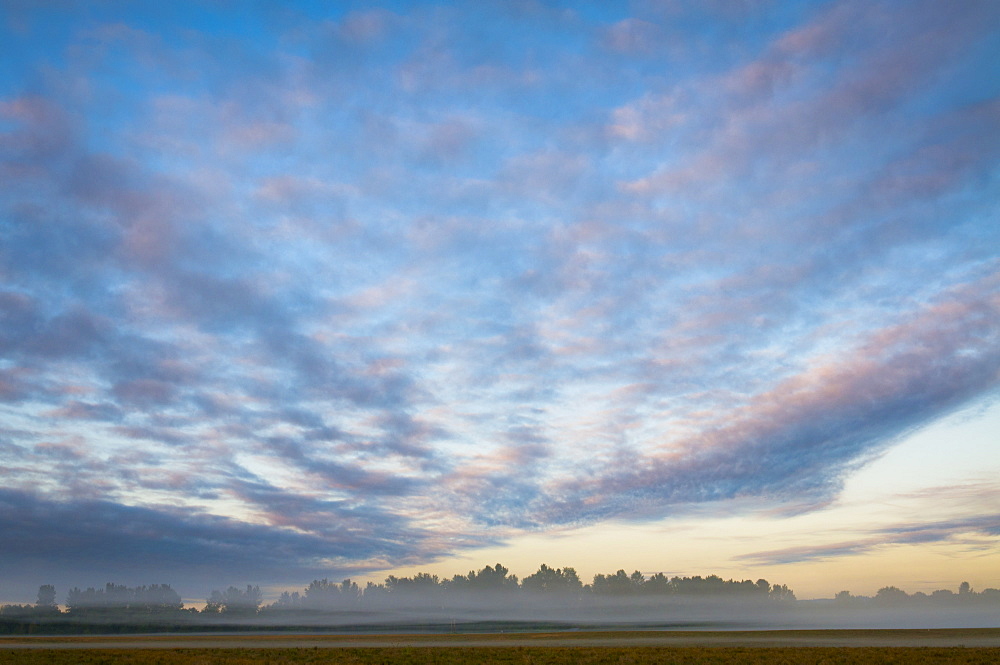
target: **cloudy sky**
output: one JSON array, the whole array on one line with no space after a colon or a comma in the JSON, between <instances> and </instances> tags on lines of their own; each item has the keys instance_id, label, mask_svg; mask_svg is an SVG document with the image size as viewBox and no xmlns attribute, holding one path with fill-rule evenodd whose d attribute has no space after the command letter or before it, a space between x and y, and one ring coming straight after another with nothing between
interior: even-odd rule
<instances>
[{"instance_id":1,"label":"cloudy sky","mask_svg":"<svg viewBox=\"0 0 1000 665\"><path fill-rule=\"evenodd\" d=\"M448 575L500 561L523 576L542 564L575 566L584 578L618 569L768 578L811 598L895 584L911 591L1000 584L1000 2L931 0L536 2L0 2L0 601L31 601L39 584L74 585L170 583L194 599L227 584L302 587L315 577L373 579L422 569Z\"/></svg>"}]
</instances>

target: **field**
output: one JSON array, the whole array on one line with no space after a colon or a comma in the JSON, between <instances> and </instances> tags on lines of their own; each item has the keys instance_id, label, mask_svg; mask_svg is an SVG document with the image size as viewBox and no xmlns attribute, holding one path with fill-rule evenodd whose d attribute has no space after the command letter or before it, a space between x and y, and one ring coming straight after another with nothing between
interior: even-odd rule
<instances>
[{"instance_id":1,"label":"field","mask_svg":"<svg viewBox=\"0 0 1000 665\"><path fill-rule=\"evenodd\" d=\"M132 663L155 665L238 665L254 663L290 664L325 663L351 664L412 663L416 664L505 663L573 664L581 663L759 663L795 665L801 663L943 663L983 664L1000 662L1000 629L972 629L964 630L850 630L681 632L638 631L452 635L191 635L0 638L0 663L51 664L89 663L110 665Z\"/></svg>"},{"instance_id":2,"label":"field","mask_svg":"<svg viewBox=\"0 0 1000 665\"><path fill-rule=\"evenodd\" d=\"M430 649L418 647L380 648L311 649L297 648L260 649L252 648L162 650L158 649L130 650L48 650L0 651L0 663L59 665L66 664L223 665L332 663L350 665L369 665L395 663L412 664L458 665L468 663L495 663L552 665L641 663L787 665L810 664L939 664L992 665L1000 661L1000 649L981 648L835 647L791 647L785 648L725 647L443 647Z\"/></svg>"}]
</instances>

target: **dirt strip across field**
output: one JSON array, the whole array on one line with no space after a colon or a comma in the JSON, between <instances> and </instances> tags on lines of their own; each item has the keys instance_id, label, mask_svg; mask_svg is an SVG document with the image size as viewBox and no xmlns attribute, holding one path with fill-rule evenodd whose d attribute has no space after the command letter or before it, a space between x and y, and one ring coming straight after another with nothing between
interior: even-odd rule
<instances>
[{"instance_id":1,"label":"dirt strip across field","mask_svg":"<svg viewBox=\"0 0 1000 665\"><path fill-rule=\"evenodd\" d=\"M258 634L83 636L22 636L0 637L0 649L172 649L293 648L506 647L832 647L1000 647L1000 628L981 629L891 630L787 630L765 631L634 631L424 635L420 634L400 635Z\"/></svg>"}]
</instances>

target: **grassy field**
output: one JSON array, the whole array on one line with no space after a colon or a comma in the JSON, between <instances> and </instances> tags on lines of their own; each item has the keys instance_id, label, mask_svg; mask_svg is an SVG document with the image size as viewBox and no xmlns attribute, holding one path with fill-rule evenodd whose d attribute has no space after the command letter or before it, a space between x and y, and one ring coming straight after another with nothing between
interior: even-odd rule
<instances>
[{"instance_id":1,"label":"grassy field","mask_svg":"<svg viewBox=\"0 0 1000 665\"><path fill-rule=\"evenodd\" d=\"M362 665L392 663L434 664L485 663L531 663L559 665L577 663L629 663L816 664L887 663L1000 664L1000 629L963 630L701 631L637 631L448 635L179 635L0 638L0 664L62 664L220 665L337 663Z\"/></svg>"},{"instance_id":2,"label":"grassy field","mask_svg":"<svg viewBox=\"0 0 1000 665\"><path fill-rule=\"evenodd\" d=\"M0 650L0 664L53 665L87 664L98 665L138 664L146 665L233 665L337 663L346 665L405 664L428 664L443 665L473 663L568 665L578 663L613 664L667 663L690 664L704 663L780 665L817 664L949 664L986 665L1000 662L1000 648L854 647L532 647L426 647L306 648L150 649L48 649Z\"/></svg>"}]
</instances>

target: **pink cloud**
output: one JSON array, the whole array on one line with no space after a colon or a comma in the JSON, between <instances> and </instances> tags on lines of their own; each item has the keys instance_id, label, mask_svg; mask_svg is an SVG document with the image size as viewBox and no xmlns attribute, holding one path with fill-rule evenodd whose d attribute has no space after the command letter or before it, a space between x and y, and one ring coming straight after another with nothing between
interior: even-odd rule
<instances>
[{"instance_id":1,"label":"pink cloud","mask_svg":"<svg viewBox=\"0 0 1000 665\"><path fill-rule=\"evenodd\" d=\"M377 9L378 10L358 11L350 12L343 18L338 27L338 33L344 38L352 42L369 43L382 39L394 22L400 20L398 16L388 11Z\"/></svg>"},{"instance_id":2,"label":"pink cloud","mask_svg":"<svg viewBox=\"0 0 1000 665\"><path fill-rule=\"evenodd\" d=\"M763 59L754 61L725 75L722 80L722 84L729 95L736 99L757 101L771 98L777 91L788 88L795 78L803 75L802 69L787 60L769 60Z\"/></svg>"},{"instance_id":3,"label":"pink cloud","mask_svg":"<svg viewBox=\"0 0 1000 665\"><path fill-rule=\"evenodd\" d=\"M245 151L249 151L279 145L286 145L292 143L297 135L297 131L292 125L285 122L277 122L232 119L226 121L222 128L222 143L225 148Z\"/></svg>"},{"instance_id":4,"label":"pink cloud","mask_svg":"<svg viewBox=\"0 0 1000 665\"><path fill-rule=\"evenodd\" d=\"M336 182L327 181L319 178L289 174L284 174L261 179L254 195L262 200L280 204L292 204L304 198L322 197L326 198L353 194L356 190L351 186Z\"/></svg>"},{"instance_id":5,"label":"pink cloud","mask_svg":"<svg viewBox=\"0 0 1000 665\"><path fill-rule=\"evenodd\" d=\"M970 534L1000 535L1000 514L988 512L978 517L920 523L901 524L866 530L867 537L831 543L804 545L772 550L754 552L737 556L737 560L751 561L760 565L770 565L799 562L809 560L827 560L835 557L860 555L888 546L946 541L959 542ZM983 495L976 498L983 499L989 495ZM997 494L994 489L991 494Z\"/></svg>"},{"instance_id":6,"label":"pink cloud","mask_svg":"<svg viewBox=\"0 0 1000 665\"><path fill-rule=\"evenodd\" d=\"M882 204L895 204L902 201L936 196L956 187L970 178L975 178L990 168L1000 154L1000 97L960 109L939 119L928 131L927 137L912 151L886 164L871 183L871 195Z\"/></svg>"},{"instance_id":7,"label":"pink cloud","mask_svg":"<svg viewBox=\"0 0 1000 665\"><path fill-rule=\"evenodd\" d=\"M757 60L717 77L688 85L680 94L685 104L672 115L699 118L697 126L685 125L683 136L675 126L663 124L663 101L653 106L645 100L617 109L609 123L609 134L623 138L674 136L678 141L687 138L692 149L680 161L625 184L624 190L643 195L705 188L742 177L765 164L781 169L793 166L799 159L837 141L840 136L866 118L886 112L925 87L935 85L939 73L985 32L982 12L971 5L954 10L932 3L917 5L903 20L876 8L841 9L821 16L796 34L780 36ZM859 43L846 60L831 62L832 55L818 44L829 42L847 43L853 40ZM670 93L671 106L679 93ZM690 137L704 138L696 143Z\"/></svg>"},{"instance_id":8,"label":"pink cloud","mask_svg":"<svg viewBox=\"0 0 1000 665\"><path fill-rule=\"evenodd\" d=\"M421 152L422 157L444 162L453 162L465 155L471 147L478 135L477 128L470 122L461 118L453 118L446 121L435 124L428 128Z\"/></svg>"},{"instance_id":9,"label":"pink cloud","mask_svg":"<svg viewBox=\"0 0 1000 665\"><path fill-rule=\"evenodd\" d=\"M160 405L170 402L174 399L175 390L173 386L165 382L152 379L136 379L118 383L114 388L115 397L126 404L143 406Z\"/></svg>"},{"instance_id":10,"label":"pink cloud","mask_svg":"<svg viewBox=\"0 0 1000 665\"><path fill-rule=\"evenodd\" d=\"M652 50L662 39L662 33L657 25L635 18L628 18L617 22L605 30L603 37L603 43L605 47L611 50L623 53L646 53Z\"/></svg>"},{"instance_id":11,"label":"pink cloud","mask_svg":"<svg viewBox=\"0 0 1000 665\"><path fill-rule=\"evenodd\" d=\"M852 349L814 358L804 369L734 406L721 405L700 415L688 411L682 435L666 433L658 449L632 459L627 468L608 461L603 468L595 467L586 478L563 479L551 487L550 497L567 497L549 506L554 520L592 510L613 514L624 504L634 514L638 495L657 505L766 494L776 499L786 492L802 497L804 486L827 494L834 490L844 469L859 462L892 439L893 434L931 418L1000 383L1000 349L996 342L996 323L1000 315L1000 274L941 293L937 302L919 310L893 326L872 333Z\"/></svg>"},{"instance_id":12,"label":"pink cloud","mask_svg":"<svg viewBox=\"0 0 1000 665\"><path fill-rule=\"evenodd\" d=\"M64 153L73 145L74 137L70 116L66 111L47 99L39 96L25 96L4 101L0 99L0 118L5 118L20 124L12 130L0 133L0 154L10 153L16 163L20 162L23 168L40 167L39 162Z\"/></svg>"},{"instance_id":13,"label":"pink cloud","mask_svg":"<svg viewBox=\"0 0 1000 665\"><path fill-rule=\"evenodd\" d=\"M28 370L16 367L9 369L0 368L0 401L4 401L11 402L20 400L28 396L30 388L24 377L29 374Z\"/></svg>"},{"instance_id":14,"label":"pink cloud","mask_svg":"<svg viewBox=\"0 0 1000 665\"><path fill-rule=\"evenodd\" d=\"M591 165L589 159L584 155L554 150L543 150L535 152L519 155L507 161L498 176L500 186L519 197L549 201L561 200L582 186L582 179Z\"/></svg>"},{"instance_id":15,"label":"pink cloud","mask_svg":"<svg viewBox=\"0 0 1000 665\"><path fill-rule=\"evenodd\" d=\"M845 37L851 29L865 19L859 15L864 8L854 3L833 3L812 22L785 32L772 45L773 51L783 56L807 59L826 57L844 46Z\"/></svg>"},{"instance_id":16,"label":"pink cloud","mask_svg":"<svg viewBox=\"0 0 1000 665\"><path fill-rule=\"evenodd\" d=\"M636 101L619 107L613 110L606 131L610 138L642 142L655 140L687 123L695 109L691 108L686 94L680 90L662 94L648 94Z\"/></svg>"},{"instance_id":17,"label":"pink cloud","mask_svg":"<svg viewBox=\"0 0 1000 665\"><path fill-rule=\"evenodd\" d=\"M49 411L46 415L50 417L77 420L109 420L118 418L121 414L117 407L109 403L98 404L94 403L82 402L78 400L71 400L62 407Z\"/></svg>"},{"instance_id":18,"label":"pink cloud","mask_svg":"<svg viewBox=\"0 0 1000 665\"><path fill-rule=\"evenodd\" d=\"M965 381L988 382L997 380L977 367L981 361L988 367L1000 361L1000 351L990 340L990 321L1000 320L1000 297L979 295L1000 289L1000 279L994 277L947 295L953 298L928 307L914 315L910 320L877 332L851 352L818 359L804 371L782 382L729 416L738 424L720 430L720 442L734 443L764 439L773 428L809 419L838 418L855 411L861 419L866 412L903 399L938 401L955 392L965 392ZM928 372L937 376L938 385L926 385Z\"/></svg>"}]
</instances>

